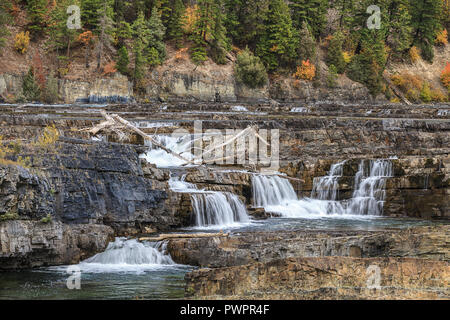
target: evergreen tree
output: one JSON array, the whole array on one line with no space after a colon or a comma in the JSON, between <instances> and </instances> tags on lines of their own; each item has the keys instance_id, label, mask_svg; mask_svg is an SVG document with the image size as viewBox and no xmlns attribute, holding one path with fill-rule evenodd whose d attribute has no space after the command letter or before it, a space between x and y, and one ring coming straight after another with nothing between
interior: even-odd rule
<instances>
[{"instance_id":1,"label":"evergreen tree","mask_svg":"<svg viewBox=\"0 0 450 320\"><path fill-rule=\"evenodd\" d=\"M138 15L132 26L134 39L133 45L134 59L134 76L133 74L135 88L139 88L143 85L141 82L144 76L144 72L145 64L146 60L143 54L148 45L149 34L150 32L147 25L143 12L141 11Z\"/></svg>"},{"instance_id":2,"label":"evergreen tree","mask_svg":"<svg viewBox=\"0 0 450 320\"><path fill-rule=\"evenodd\" d=\"M183 37L183 31L182 27L183 23L183 17L185 10L185 8L182 0L174 0L173 4L173 8L171 12L167 26L166 33L166 38L168 39L175 40L176 46L181 49Z\"/></svg>"},{"instance_id":3,"label":"evergreen tree","mask_svg":"<svg viewBox=\"0 0 450 320\"><path fill-rule=\"evenodd\" d=\"M30 31L33 35L36 35L44 30L47 24L46 17L48 12L47 9L47 0L28 0L26 8L27 8L27 14L29 22L29 26L28 27Z\"/></svg>"},{"instance_id":4,"label":"evergreen tree","mask_svg":"<svg viewBox=\"0 0 450 320\"><path fill-rule=\"evenodd\" d=\"M103 0L81 0L81 21L84 28L93 31L98 29L100 22L100 17L99 13L102 9L103 5Z\"/></svg>"},{"instance_id":5,"label":"evergreen tree","mask_svg":"<svg viewBox=\"0 0 450 320\"><path fill-rule=\"evenodd\" d=\"M7 10L10 6L10 4L6 2L2 3L0 3L0 50L5 44L6 40L7 39L3 38L9 34L6 28L6 26L10 21L10 17L7 11Z\"/></svg>"},{"instance_id":6,"label":"evergreen tree","mask_svg":"<svg viewBox=\"0 0 450 320\"><path fill-rule=\"evenodd\" d=\"M345 72L346 64L343 54L342 46L343 44L343 35L342 33L338 31L333 36L330 42L328 49L327 58L327 62L328 66L334 65L338 73L341 74Z\"/></svg>"},{"instance_id":7,"label":"evergreen tree","mask_svg":"<svg viewBox=\"0 0 450 320\"><path fill-rule=\"evenodd\" d=\"M362 35L362 41L361 39L362 46L361 53L353 57L348 67L348 71L347 73L350 79L365 84L373 96L375 96L382 91L383 73L385 68L387 56L385 47L383 31L371 30L366 29Z\"/></svg>"},{"instance_id":8,"label":"evergreen tree","mask_svg":"<svg viewBox=\"0 0 450 320\"><path fill-rule=\"evenodd\" d=\"M259 43L261 35L265 33L266 28L265 23L269 10L269 0L225 0L225 5L226 17L224 23L226 29L230 37L235 44L242 46L248 46L250 49L255 50L258 43Z\"/></svg>"},{"instance_id":9,"label":"evergreen tree","mask_svg":"<svg viewBox=\"0 0 450 320\"><path fill-rule=\"evenodd\" d=\"M125 75L128 75L129 71L128 69L129 61L129 57L127 48L124 46L122 46L118 51L118 59L116 63L116 67L119 72Z\"/></svg>"},{"instance_id":10,"label":"evergreen tree","mask_svg":"<svg viewBox=\"0 0 450 320\"><path fill-rule=\"evenodd\" d=\"M434 56L433 47L436 35L441 28L440 21L440 17L442 10L442 0L410 0L410 4L412 19L411 21L414 35L413 38L414 44L421 49L423 58L432 63Z\"/></svg>"},{"instance_id":11,"label":"evergreen tree","mask_svg":"<svg viewBox=\"0 0 450 320\"><path fill-rule=\"evenodd\" d=\"M22 87L24 96L27 101L36 101L40 100L41 92L40 88L35 79L33 68L30 68L28 72L23 81Z\"/></svg>"},{"instance_id":12,"label":"evergreen tree","mask_svg":"<svg viewBox=\"0 0 450 320\"><path fill-rule=\"evenodd\" d=\"M227 60L226 55L230 48L229 40L226 35L226 30L223 22L224 20L224 15L221 6L216 5L213 12L214 20L214 26L211 31L210 51L210 55L214 62L218 64L226 64Z\"/></svg>"},{"instance_id":13,"label":"evergreen tree","mask_svg":"<svg viewBox=\"0 0 450 320\"><path fill-rule=\"evenodd\" d=\"M324 0L292 0L289 4L291 10L293 23L294 27L300 29L305 21L309 26L310 26L313 34L316 37L320 36L324 29L326 25L326 17L328 6L328 1Z\"/></svg>"},{"instance_id":14,"label":"evergreen tree","mask_svg":"<svg viewBox=\"0 0 450 320\"><path fill-rule=\"evenodd\" d=\"M303 20L301 31L300 29L299 34L300 44L298 50L298 56L300 61L305 61L309 60L315 62L317 53L316 50L316 42L313 35L310 30L307 22Z\"/></svg>"},{"instance_id":15,"label":"evergreen tree","mask_svg":"<svg viewBox=\"0 0 450 320\"><path fill-rule=\"evenodd\" d=\"M60 56L60 51L65 49L67 58L70 56L70 49L72 44L78 36L80 30L76 30L67 28L67 7L73 4L77 5L81 4L76 0L60 0L53 9L50 13L49 18L49 27L46 29L49 36L46 44L48 49L56 51L58 56Z\"/></svg>"},{"instance_id":16,"label":"evergreen tree","mask_svg":"<svg viewBox=\"0 0 450 320\"><path fill-rule=\"evenodd\" d=\"M133 35L133 31L130 24L126 21L125 20L121 20L116 23L115 36L118 48L119 47L121 47L125 45L125 41L128 40L132 39Z\"/></svg>"},{"instance_id":17,"label":"evergreen tree","mask_svg":"<svg viewBox=\"0 0 450 320\"><path fill-rule=\"evenodd\" d=\"M293 27L288 6L283 0L270 0L267 18L264 24L265 26L265 31L261 36L256 49L257 54L265 64L269 71L274 71L279 67L292 67L296 58L296 52L298 44L298 35L296 31Z\"/></svg>"},{"instance_id":18,"label":"evergreen tree","mask_svg":"<svg viewBox=\"0 0 450 320\"><path fill-rule=\"evenodd\" d=\"M154 7L151 15L147 25L147 38L148 46L146 49L146 56L150 64L154 66L160 64L165 60L166 56L166 50L164 41L165 33L165 28L161 20L160 14L156 8Z\"/></svg>"},{"instance_id":19,"label":"evergreen tree","mask_svg":"<svg viewBox=\"0 0 450 320\"><path fill-rule=\"evenodd\" d=\"M102 0L102 4L99 10L98 9L99 23L98 28L99 34L97 46L97 70L101 69L101 60L103 53L105 47L111 50L112 36L114 28L114 24L112 6L113 0Z\"/></svg>"},{"instance_id":20,"label":"evergreen tree","mask_svg":"<svg viewBox=\"0 0 450 320\"><path fill-rule=\"evenodd\" d=\"M387 24L385 37L387 45L390 47L394 56L400 56L411 47L412 37L411 16L409 12L409 7L408 0L389 0L389 4L387 7L387 16L386 22Z\"/></svg>"}]
</instances>

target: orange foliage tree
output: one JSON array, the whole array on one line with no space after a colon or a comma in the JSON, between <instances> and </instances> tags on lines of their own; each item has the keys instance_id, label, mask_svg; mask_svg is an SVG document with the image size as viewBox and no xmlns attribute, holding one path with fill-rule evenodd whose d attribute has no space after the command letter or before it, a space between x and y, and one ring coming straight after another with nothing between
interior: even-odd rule
<instances>
[{"instance_id":1,"label":"orange foliage tree","mask_svg":"<svg viewBox=\"0 0 450 320\"><path fill-rule=\"evenodd\" d=\"M86 68L89 68L89 46L91 42L94 37L93 33L89 30L78 35L77 41L82 42L85 47L85 54Z\"/></svg>"},{"instance_id":2,"label":"orange foliage tree","mask_svg":"<svg viewBox=\"0 0 450 320\"><path fill-rule=\"evenodd\" d=\"M441 80L443 84L446 88L450 90L450 62L448 62L446 66L442 72L441 75Z\"/></svg>"},{"instance_id":3,"label":"orange foliage tree","mask_svg":"<svg viewBox=\"0 0 450 320\"><path fill-rule=\"evenodd\" d=\"M306 80L310 81L313 80L316 74L316 69L314 65L309 60L305 61L302 61L302 65L297 67L297 71L293 74L293 77L299 79Z\"/></svg>"}]
</instances>

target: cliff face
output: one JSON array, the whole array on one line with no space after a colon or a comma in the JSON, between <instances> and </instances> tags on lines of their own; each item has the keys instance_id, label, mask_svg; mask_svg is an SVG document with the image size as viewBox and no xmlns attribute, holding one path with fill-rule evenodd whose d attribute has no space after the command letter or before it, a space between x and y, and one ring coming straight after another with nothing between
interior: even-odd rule
<instances>
[{"instance_id":1,"label":"cliff face","mask_svg":"<svg viewBox=\"0 0 450 320\"><path fill-rule=\"evenodd\" d=\"M65 103L126 103L134 101L132 83L128 81L127 77L121 75L117 73L112 78L100 78L89 81L61 79L58 81L59 95L60 100ZM22 88L23 74L5 74L0 74L0 96L7 100L12 96L18 97L22 92Z\"/></svg>"},{"instance_id":2,"label":"cliff face","mask_svg":"<svg viewBox=\"0 0 450 320\"><path fill-rule=\"evenodd\" d=\"M157 181L146 177L141 167L137 152L134 147L116 144L96 143L66 138L63 142L44 148L22 146L22 151L16 156L29 157L30 168L10 165L0 165L0 217L5 218L14 216L13 220L0 221L0 269L35 267L34 266L75 263L104 249L113 236L127 235L150 230L167 230L172 227L183 225L182 217L178 216L175 206L171 208L167 193ZM47 216L51 217L51 221L45 221Z\"/></svg>"}]
</instances>

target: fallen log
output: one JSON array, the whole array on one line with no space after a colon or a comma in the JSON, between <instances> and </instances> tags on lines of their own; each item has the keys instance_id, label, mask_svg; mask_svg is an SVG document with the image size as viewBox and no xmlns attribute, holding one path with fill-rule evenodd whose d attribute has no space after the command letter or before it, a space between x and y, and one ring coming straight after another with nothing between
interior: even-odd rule
<instances>
[{"instance_id":1,"label":"fallen log","mask_svg":"<svg viewBox=\"0 0 450 320\"><path fill-rule=\"evenodd\" d=\"M169 239L173 239L194 238L203 238L224 237L228 237L230 233L225 233L221 232L219 233L206 233L184 234L162 234L157 237L142 237L137 239L140 241L149 241L153 242L166 240Z\"/></svg>"}]
</instances>

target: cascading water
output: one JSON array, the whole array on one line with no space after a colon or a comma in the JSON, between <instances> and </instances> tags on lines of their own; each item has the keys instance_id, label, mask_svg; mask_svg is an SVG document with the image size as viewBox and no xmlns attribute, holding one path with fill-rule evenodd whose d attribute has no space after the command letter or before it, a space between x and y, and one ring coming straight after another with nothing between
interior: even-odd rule
<instances>
[{"instance_id":1,"label":"cascading water","mask_svg":"<svg viewBox=\"0 0 450 320\"><path fill-rule=\"evenodd\" d=\"M277 213L284 217L310 217L335 215L342 216L377 216L382 215L385 195L385 190L386 179L392 176L392 163L388 160L374 160L368 161L362 160L355 178L354 194L349 201L339 201L338 193L339 187L339 180L343 173L344 161L332 165L327 176L314 178L311 198L298 199L289 181L278 176L265 176L255 175L252 179L254 204L255 207L264 207L267 212Z\"/></svg>"},{"instance_id":2,"label":"cascading water","mask_svg":"<svg viewBox=\"0 0 450 320\"><path fill-rule=\"evenodd\" d=\"M183 176L181 179L177 178L170 178L169 183L170 189L176 192L182 192L190 194L196 227L210 227L214 228L229 227L237 225L238 223L249 222L249 218L245 206L237 196L229 192L207 191L197 189L196 185L185 182Z\"/></svg>"},{"instance_id":3,"label":"cascading water","mask_svg":"<svg viewBox=\"0 0 450 320\"><path fill-rule=\"evenodd\" d=\"M358 215L372 215L379 216L383 214L383 208L385 197L385 193L386 179L393 176L393 169L392 162L388 160L371 160L368 167L365 161L363 159L359 165L359 169L355 177L355 183L354 192L352 198L348 203L347 212Z\"/></svg>"},{"instance_id":4,"label":"cascading water","mask_svg":"<svg viewBox=\"0 0 450 320\"><path fill-rule=\"evenodd\" d=\"M292 186L288 180L278 176L274 176L254 175L252 178L253 204L256 207L264 207L272 205L278 205L291 200L297 200L297 196Z\"/></svg>"},{"instance_id":5,"label":"cascading water","mask_svg":"<svg viewBox=\"0 0 450 320\"><path fill-rule=\"evenodd\" d=\"M128 240L125 238L116 238L114 242L109 243L105 251L83 261L79 265L82 271L91 272L121 272L132 271L141 272L145 270L151 270L156 268L176 264L166 252L166 243L162 242L158 242L154 243L146 242L141 243L135 239Z\"/></svg>"},{"instance_id":6,"label":"cascading water","mask_svg":"<svg viewBox=\"0 0 450 320\"><path fill-rule=\"evenodd\" d=\"M178 167L182 165L186 165L186 162L180 159L160 148L153 148L150 142L146 140L146 144L149 148L149 151L140 157L144 159L148 162L154 164L158 167ZM190 148L192 144L191 137L188 135L180 137L162 136L157 136L155 139L167 148L182 156L187 159L191 159L194 157L190 152Z\"/></svg>"}]
</instances>

